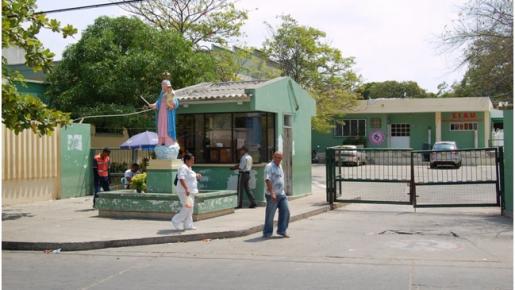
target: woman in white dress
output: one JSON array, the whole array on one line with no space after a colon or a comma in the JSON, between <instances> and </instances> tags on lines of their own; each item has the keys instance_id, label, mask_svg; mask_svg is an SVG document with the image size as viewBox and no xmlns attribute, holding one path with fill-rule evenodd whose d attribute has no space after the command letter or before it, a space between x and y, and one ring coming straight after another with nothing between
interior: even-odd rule
<instances>
[{"instance_id":1,"label":"woman in white dress","mask_svg":"<svg viewBox=\"0 0 515 290\"><path fill-rule=\"evenodd\" d=\"M193 230L197 228L193 224L192 213L193 215L194 198L198 191L197 180L201 179L201 175L196 173L191 169L195 161L193 154L187 152L183 157L184 164L179 167L177 174L178 181L176 188L182 207L180 211L175 215L173 217L171 221L174 228L178 230Z\"/></svg>"}]
</instances>

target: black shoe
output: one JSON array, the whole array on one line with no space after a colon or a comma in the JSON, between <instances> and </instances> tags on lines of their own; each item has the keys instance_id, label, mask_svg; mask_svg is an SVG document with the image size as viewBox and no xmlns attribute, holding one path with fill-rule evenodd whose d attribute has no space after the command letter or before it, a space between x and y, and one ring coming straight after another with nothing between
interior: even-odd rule
<instances>
[{"instance_id":1,"label":"black shoe","mask_svg":"<svg viewBox=\"0 0 515 290\"><path fill-rule=\"evenodd\" d=\"M257 205L255 204L253 204L248 207L250 208L256 208Z\"/></svg>"}]
</instances>

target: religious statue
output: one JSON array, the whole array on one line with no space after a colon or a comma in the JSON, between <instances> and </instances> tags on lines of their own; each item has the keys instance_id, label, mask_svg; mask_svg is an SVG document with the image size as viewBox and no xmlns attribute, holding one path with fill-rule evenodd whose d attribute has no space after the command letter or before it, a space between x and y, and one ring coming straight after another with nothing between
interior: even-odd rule
<instances>
[{"instance_id":1,"label":"religious statue","mask_svg":"<svg viewBox=\"0 0 515 290\"><path fill-rule=\"evenodd\" d=\"M158 145L155 150L157 155L159 155L158 151L168 151L172 150L175 157L171 158L165 156L157 159L176 159L179 149L179 147L176 141L176 112L179 106L179 102L172 87L171 83L169 79L170 75L168 72L163 74L164 79L161 83L161 90L159 98L154 104L150 104L150 107L157 110L157 118L156 118L158 138ZM168 149L161 148L163 147L168 147ZM174 154L176 150L177 154Z\"/></svg>"}]
</instances>

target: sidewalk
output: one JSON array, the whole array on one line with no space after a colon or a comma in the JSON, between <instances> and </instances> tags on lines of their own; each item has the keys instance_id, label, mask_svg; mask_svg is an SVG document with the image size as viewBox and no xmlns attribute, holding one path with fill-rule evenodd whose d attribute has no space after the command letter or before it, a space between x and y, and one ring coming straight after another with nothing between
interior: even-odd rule
<instances>
[{"instance_id":1,"label":"sidewalk","mask_svg":"<svg viewBox=\"0 0 515 290\"><path fill-rule=\"evenodd\" d=\"M97 216L98 211L93 209L91 197L82 197L69 199L40 202L22 205L3 207L2 220L2 245L4 250L51 250L60 248L64 251L87 250L104 248L168 243L239 237L262 231L264 219L264 206L253 209L238 209L232 214L195 222L197 230L189 231L173 231L170 221L101 218ZM290 201L291 222L325 212L331 209L325 201L325 192L317 188L316 193Z\"/></svg>"}]
</instances>

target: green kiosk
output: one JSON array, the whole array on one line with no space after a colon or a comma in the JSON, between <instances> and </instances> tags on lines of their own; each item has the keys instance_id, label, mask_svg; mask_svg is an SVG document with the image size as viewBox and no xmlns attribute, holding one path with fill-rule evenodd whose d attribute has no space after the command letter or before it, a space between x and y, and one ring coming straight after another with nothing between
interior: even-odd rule
<instances>
[{"instance_id":1,"label":"green kiosk","mask_svg":"<svg viewBox=\"0 0 515 290\"><path fill-rule=\"evenodd\" d=\"M180 104L176 118L177 141L182 151L194 153L196 160L193 169L204 177L198 182L200 192L197 196L194 211L194 219L201 219L234 212L237 201L237 190L238 172L230 168L239 162L238 149L245 145L253 159L253 166L249 185L259 205L265 205L264 167L270 161L274 151L282 151L284 156L282 167L285 173L286 193L293 199L311 194L311 118L315 115L316 103L310 95L289 77L280 77L270 80L243 81L216 83L202 83L178 90L174 93ZM148 193L139 194L131 191L118 191L101 193L97 202L100 216L164 218L169 219L180 207L173 183L180 161L151 160L148 169ZM249 204L244 199L244 206Z\"/></svg>"}]
</instances>

